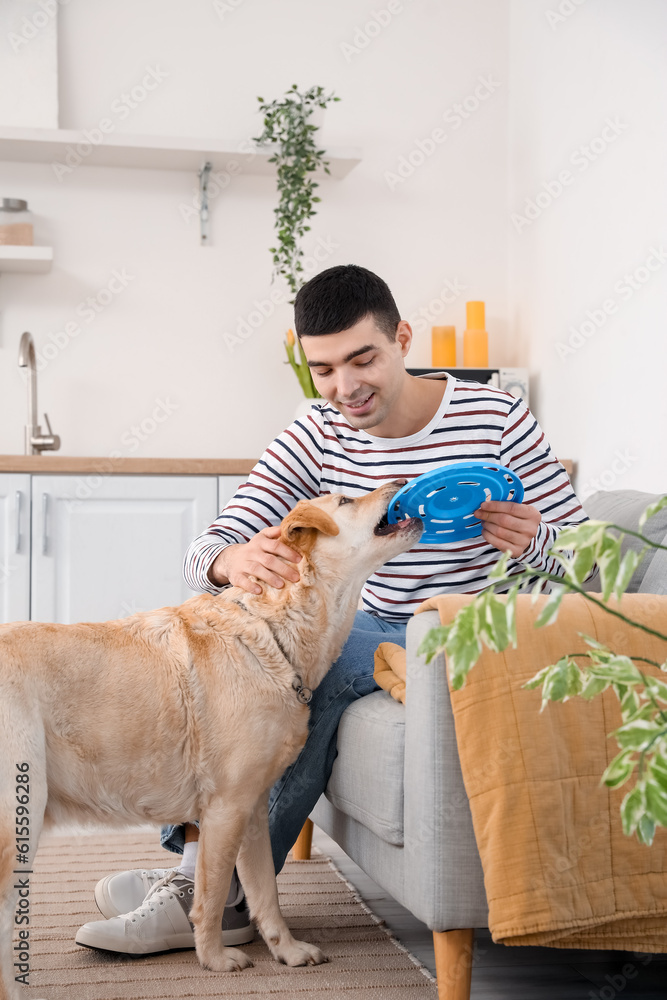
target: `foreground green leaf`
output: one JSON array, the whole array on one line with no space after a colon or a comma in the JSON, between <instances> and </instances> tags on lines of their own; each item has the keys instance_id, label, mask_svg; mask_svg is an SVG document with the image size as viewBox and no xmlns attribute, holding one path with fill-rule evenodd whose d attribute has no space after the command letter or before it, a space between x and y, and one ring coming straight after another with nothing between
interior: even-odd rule
<instances>
[{"instance_id":1,"label":"foreground green leaf","mask_svg":"<svg viewBox=\"0 0 667 1000\"><path fill-rule=\"evenodd\" d=\"M461 688L470 669L481 655L482 647L479 635L480 627L478 606L474 603L460 610L451 625L445 646L448 657L452 687L456 690Z\"/></svg>"},{"instance_id":2,"label":"foreground green leaf","mask_svg":"<svg viewBox=\"0 0 667 1000\"><path fill-rule=\"evenodd\" d=\"M623 830L626 836L631 836L637 828L639 822L645 811L645 801L644 786L638 783L625 797L621 805L621 815Z\"/></svg>"},{"instance_id":3,"label":"foreground green leaf","mask_svg":"<svg viewBox=\"0 0 667 1000\"><path fill-rule=\"evenodd\" d=\"M635 684L643 682L643 676L628 656L619 656L611 654L603 663L593 661L588 669L590 675L608 680L612 683L623 684Z\"/></svg>"},{"instance_id":4,"label":"foreground green leaf","mask_svg":"<svg viewBox=\"0 0 667 1000\"><path fill-rule=\"evenodd\" d=\"M604 678L592 676L587 669L583 674L583 685L580 693L582 698L589 700L604 692L609 686L609 681Z\"/></svg>"},{"instance_id":5,"label":"foreground green leaf","mask_svg":"<svg viewBox=\"0 0 667 1000\"><path fill-rule=\"evenodd\" d=\"M650 774L646 781L646 811L656 823L667 828L667 795L657 783L651 779Z\"/></svg>"},{"instance_id":6,"label":"foreground green leaf","mask_svg":"<svg viewBox=\"0 0 667 1000\"><path fill-rule=\"evenodd\" d=\"M506 551L502 553L500 557L488 574L489 580L500 579L504 578L507 573L508 564L511 557L510 553Z\"/></svg>"},{"instance_id":7,"label":"foreground green leaf","mask_svg":"<svg viewBox=\"0 0 667 1000\"><path fill-rule=\"evenodd\" d=\"M662 498L647 507L640 517L639 522L639 529L641 530L648 519L652 517L665 507L667 507L667 496L663 496Z\"/></svg>"},{"instance_id":8,"label":"foreground green leaf","mask_svg":"<svg viewBox=\"0 0 667 1000\"><path fill-rule=\"evenodd\" d=\"M649 674L645 675L645 686L648 692L652 694L655 699L665 702L665 706L667 709L667 683Z\"/></svg>"},{"instance_id":9,"label":"foreground green leaf","mask_svg":"<svg viewBox=\"0 0 667 1000\"><path fill-rule=\"evenodd\" d=\"M659 756L656 754L651 760L649 764L649 772L653 780L662 790L667 795L667 759L663 756Z\"/></svg>"},{"instance_id":10,"label":"foreground green leaf","mask_svg":"<svg viewBox=\"0 0 667 1000\"><path fill-rule=\"evenodd\" d=\"M618 600L624 594L633 575L643 556L644 550L638 552L633 549L628 549L624 555L618 572L616 582L614 586L614 595Z\"/></svg>"},{"instance_id":11,"label":"foreground green leaf","mask_svg":"<svg viewBox=\"0 0 667 1000\"><path fill-rule=\"evenodd\" d=\"M636 762L633 758L634 751L630 750L624 750L614 758L603 774L601 781L610 788L617 788L622 786L629 778L632 774L634 770Z\"/></svg>"},{"instance_id":12,"label":"foreground green leaf","mask_svg":"<svg viewBox=\"0 0 667 1000\"><path fill-rule=\"evenodd\" d=\"M450 626L438 626L430 629L423 638L417 650L418 654L425 657L426 663L430 663L437 654L444 650Z\"/></svg>"},{"instance_id":13,"label":"foreground green leaf","mask_svg":"<svg viewBox=\"0 0 667 1000\"><path fill-rule=\"evenodd\" d=\"M541 712L549 701L565 701L581 692L582 686L582 675L578 666L570 657L564 656L555 664L550 665L542 670L534 677L523 685L524 688L531 689L542 685L542 697Z\"/></svg>"},{"instance_id":14,"label":"foreground green leaf","mask_svg":"<svg viewBox=\"0 0 667 1000\"><path fill-rule=\"evenodd\" d=\"M648 815L645 812L639 819L637 827L637 835L639 842L650 847L653 841L656 827L655 821Z\"/></svg>"},{"instance_id":15,"label":"foreground green leaf","mask_svg":"<svg viewBox=\"0 0 667 1000\"><path fill-rule=\"evenodd\" d=\"M506 605L492 590L480 595L479 606L480 614L479 618L480 628L480 637L489 648L496 652L504 650L509 645L509 633L507 623Z\"/></svg>"},{"instance_id":16,"label":"foreground green leaf","mask_svg":"<svg viewBox=\"0 0 667 1000\"><path fill-rule=\"evenodd\" d=\"M621 540L610 535L606 535L602 540L598 548L595 560L599 567L602 598L606 604L616 584L621 563Z\"/></svg>"},{"instance_id":17,"label":"foreground green leaf","mask_svg":"<svg viewBox=\"0 0 667 1000\"><path fill-rule=\"evenodd\" d=\"M660 726L656 721L652 721L641 719L637 719L630 722L620 727L614 732L614 736L621 747L640 751L646 748L652 739L656 737L660 731Z\"/></svg>"},{"instance_id":18,"label":"foreground green leaf","mask_svg":"<svg viewBox=\"0 0 667 1000\"><path fill-rule=\"evenodd\" d=\"M568 589L563 585L554 585L553 589L543 607L535 623L536 628L542 627L550 625L557 619L562 599Z\"/></svg>"},{"instance_id":19,"label":"foreground green leaf","mask_svg":"<svg viewBox=\"0 0 667 1000\"><path fill-rule=\"evenodd\" d=\"M563 549L582 548L596 545L604 538L605 530L610 523L593 520L589 520L577 525L562 529L558 535L557 549Z\"/></svg>"}]
</instances>

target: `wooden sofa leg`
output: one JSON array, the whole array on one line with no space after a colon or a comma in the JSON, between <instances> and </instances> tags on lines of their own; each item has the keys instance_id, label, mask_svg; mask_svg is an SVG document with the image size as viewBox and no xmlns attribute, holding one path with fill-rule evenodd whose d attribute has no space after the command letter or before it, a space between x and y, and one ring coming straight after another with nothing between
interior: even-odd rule
<instances>
[{"instance_id":1,"label":"wooden sofa leg","mask_svg":"<svg viewBox=\"0 0 667 1000\"><path fill-rule=\"evenodd\" d=\"M309 817L305 822L299 835L292 849L292 855L295 860L309 860L311 856L311 850L313 830L313 822Z\"/></svg>"},{"instance_id":2,"label":"wooden sofa leg","mask_svg":"<svg viewBox=\"0 0 667 1000\"><path fill-rule=\"evenodd\" d=\"M470 1000L471 978L473 955L474 929L456 929L444 932L433 932L436 971L439 1000Z\"/></svg>"}]
</instances>

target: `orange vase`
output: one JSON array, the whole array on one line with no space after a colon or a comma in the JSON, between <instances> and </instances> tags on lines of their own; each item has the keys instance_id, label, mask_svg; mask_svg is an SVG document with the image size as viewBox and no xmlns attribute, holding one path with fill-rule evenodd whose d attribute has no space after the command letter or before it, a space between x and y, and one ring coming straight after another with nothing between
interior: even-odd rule
<instances>
[{"instance_id":1,"label":"orange vase","mask_svg":"<svg viewBox=\"0 0 667 1000\"><path fill-rule=\"evenodd\" d=\"M432 349L432 366L448 368L456 366L456 349L455 326L434 326L431 331Z\"/></svg>"},{"instance_id":2,"label":"orange vase","mask_svg":"<svg viewBox=\"0 0 667 1000\"><path fill-rule=\"evenodd\" d=\"M466 329L463 335L463 367L488 368L488 336L485 326L485 304L481 301L473 301L466 304Z\"/></svg>"}]
</instances>

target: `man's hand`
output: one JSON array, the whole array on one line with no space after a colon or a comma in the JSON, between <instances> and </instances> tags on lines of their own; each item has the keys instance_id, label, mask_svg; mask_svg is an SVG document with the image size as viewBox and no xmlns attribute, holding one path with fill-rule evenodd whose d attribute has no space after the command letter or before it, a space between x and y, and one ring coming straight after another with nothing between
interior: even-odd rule
<instances>
[{"instance_id":1,"label":"man's hand","mask_svg":"<svg viewBox=\"0 0 667 1000\"><path fill-rule=\"evenodd\" d=\"M228 582L245 590L250 593L261 594L262 588L248 578L252 576L276 588L283 588L285 580L297 583L300 577L298 570L290 564L300 562L302 555L280 541L280 526L271 526L261 530L249 542L233 544L225 547L215 559L208 571L209 580L217 586L222 586Z\"/></svg>"},{"instance_id":2,"label":"man's hand","mask_svg":"<svg viewBox=\"0 0 667 1000\"><path fill-rule=\"evenodd\" d=\"M483 523L482 537L490 544L502 551L509 550L514 558L518 557L527 547L536 535L541 521L541 513L537 508L530 505L506 501L484 501L474 513Z\"/></svg>"}]
</instances>

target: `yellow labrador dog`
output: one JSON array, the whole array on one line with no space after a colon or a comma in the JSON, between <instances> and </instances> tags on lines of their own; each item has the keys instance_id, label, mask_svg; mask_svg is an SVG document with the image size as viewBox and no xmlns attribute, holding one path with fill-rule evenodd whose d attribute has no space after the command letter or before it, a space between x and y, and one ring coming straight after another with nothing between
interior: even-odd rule
<instances>
[{"instance_id":1,"label":"yellow labrador dog","mask_svg":"<svg viewBox=\"0 0 667 1000\"><path fill-rule=\"evenodd\" d=\"M199 817L201 828L192 911L197 956L204 968L235 972L252 964L242 951L222 945L221 926L226 891L236 862L254 920L274 957L291 966L320 963L326 959L317 947L293 938L280 912L268 830L267 791L300 752L308 733L308 689L315 689L339 653L350 631L363 582L382 565L417 542L423 526L417 518L389 526L386 519L388 503L402 482L389 482L360 500L334 494L299 502L282 523L282 541L302 552L299 581L253 595L233 586L217 596L202 594L182 604L109 622L71 624L22 623L0 626L0 912L1 1000L16 997L11 942L22 909L15 870L29 870L43 825L69 821L117 824L172 823ZM16 861L25 850L28 864ZM250 823L253 836L243 836Z\"/></svg>"}]
</instances>

